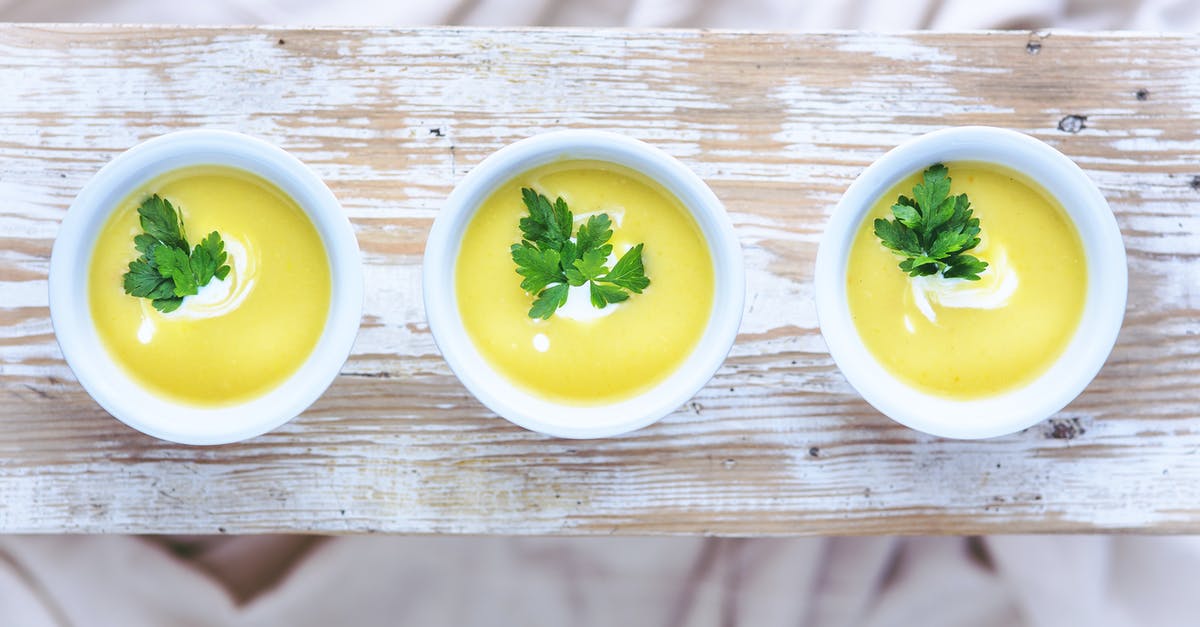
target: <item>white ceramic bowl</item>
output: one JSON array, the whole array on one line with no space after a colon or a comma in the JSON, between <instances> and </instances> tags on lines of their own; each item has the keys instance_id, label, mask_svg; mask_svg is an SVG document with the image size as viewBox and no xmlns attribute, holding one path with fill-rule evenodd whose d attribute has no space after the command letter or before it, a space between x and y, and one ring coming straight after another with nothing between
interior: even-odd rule
<instances>
[{"instance_id":1,"label":"white ceramic bowl","mask_svg":"<svg viewBox=\"0 0 1200 627\"><path fill-rule=\"evenodd\" d=\"M351 226L335 197L319 178L300 161L282 149L249 136L224 131L194 130L166 134L141 143L107 163L80 191L62 223L52 251L49 278L49 302L54 331L65 358L83 387L110 414L137 430L162 439L185 444L222 444L253 437L282 425L312 404L333 381L351 351L361 317L363 281L358 245ZM88 269L96 239L109 216L129 193L156 177L181 168L201 165L227 166L251 172L272 183L293 198L313 222L329 255L332 293L326 327L311 355L291 377L265 394L237 405L212 408L185 404L155 395L130 378L104 348L91 317L88 299Z\"/></svg>"},{"instance_id":2,"label":"white ceramic bowl","mask_svg":"<svg viewBox=\"0 0 1200 627\"><path fill-rule=\"evenodd\" d=\"M1104 364L1115 342L1123 320L1127 291L1126 254L1115 217L1097 187L1075 163L1045 143L1017 132L989 127L961 127L941 130L917 138L894 149L867 168L849 188L835 209L820 244L815 271L815 294L820 327L831 354L848 381L875 408L900 423L923 432L950 438L988 438L1020 431L1058 412L1083 391ZM851 244L866 215L881 196L901 180L935 163L970 161L992 163L1024 174L1059 200L1079 232L1087 260L1088 287L1083 318L1063 354L1041 377L1020 388L995 396L971 400L953 400L920 392L897 379L872 357L855 329L847 301L847 267Z\"/></svg>"},{"instance_id":3,"label":"white ceramic bowl","mask_svg":"<svg viewBox=\"0 0 1200 627\"><path fill-rule=\"evenodd\" d=\"M435 341L453 371L469 390L492 411L522 427L550 435L569 438L593 438L613 436L647 426L681 406L706 384L723 362L737 335L744 301L745 281L741 248L723 206L703 181L676 159L647 144L621 135L595 131L558 131L531 137L509 145L486 158L456 186L434 223L425 249L423 281L427 316ZM688 208L708 243L715 270L714 303L709 322L696 348L680 368L660 384L633 398L610 404L578 406L555 403L520 389L486 363L466 333L459 313L454 280L456 263L464 231L480 205L495 189L523 172L556 161L577 159L604 161L624 166L651 178L676 197Z\"/></svg>"}]
</instances>

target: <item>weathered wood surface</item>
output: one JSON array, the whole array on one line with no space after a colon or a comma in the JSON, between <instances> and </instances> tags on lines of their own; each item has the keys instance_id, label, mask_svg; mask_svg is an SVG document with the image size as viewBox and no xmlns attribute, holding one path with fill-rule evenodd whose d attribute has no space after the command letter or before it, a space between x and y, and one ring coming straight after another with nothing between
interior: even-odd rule
<instances>
[{"instance_id":1,"label":"weathered wood surface","mask_svg":"<svg viewBox=\"0 0 1200 627\"><path fill-rule=\"evenodd\" d=\"M1200 531L1200 131L1200 38L1123 35L935 34L905 35L586 31L194 29L0 26L0 531L224 532L681 533L742 534L1087 531L1093 530ZM453 184L492 150L527 135L558 128L607 128L650 141L681 159L707 180L731 212L747 256L749 291L743 328L729 361L693 402L653 427L620 439L578 442L552 439L518 429L486 412L452 376L430 338L420 298L419 262L430 223ZM238 445L195 449L163 443L133 431L106 415L77 384L55 345L46 305L46 271L56 228L77 189L109 158L140 141L171 130L205 126L240 130L279 143L315 168L347 208L364 252L368 288L363 329L341 377L312 409L278 431ZM928 130L975 122L1030 132L1071 156L1095 179L1117 213L1130 256L1130 296L1125 328L1107 366L1085 394L1054 419L1011 437L979 442L942 441L893 424L861 402L834 367L817 329L811 287L813 259L826 216L850 181L885 149Z\"/></svg>"}]
</instances>

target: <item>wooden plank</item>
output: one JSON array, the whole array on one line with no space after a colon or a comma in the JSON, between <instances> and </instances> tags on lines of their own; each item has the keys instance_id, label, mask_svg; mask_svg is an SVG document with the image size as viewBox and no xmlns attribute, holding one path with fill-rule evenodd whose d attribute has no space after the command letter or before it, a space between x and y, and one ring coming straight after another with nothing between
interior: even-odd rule
<instances>
[{"instance_id":1,"label":"wooden plank","mask_svg":"<svg viewBox=\"0 0 1200 627\"><path fill-rule=\"evenodd\" d=\"M0 381L0 531L210 532L699 533L713 534L946 533L1119 530L1200 532L1200 37L994 33L889 35L442 29L388 30L183 29L136 27L4 26L0 28ZM432 342L421 305L419 263L430 222L455 181L490 152L523 136L558 128L605 128L653 142L695 169L727 204L746 252L749 290L743 330L727 364L691 403L655 426L623 438L583 442L556 440L523 431L488 414L451 375ZM76 191L108 159L141 140L173 130L203 126L241 130L280 144L314 167L346 206L363 247L368 287L363 330L340 379L310 411L276 432L236 445L194 449L155 441L112 420L84 394L61 359L48 318L45 276L56 227ZM1012 436L978 443L940 440L895 425L863 404L835 369L817 329L811 287L813 258L824 223L843 190L865 166L899 141L947 126L979 122L1035 134L1072 157L1095 179L1117 213L1129 252L1130 294L1126 324L1113 357L1087 392L1053 420ZM1077 133L1058 129L1068 115L1087 116Z\"/></svg>"}]
</instances>

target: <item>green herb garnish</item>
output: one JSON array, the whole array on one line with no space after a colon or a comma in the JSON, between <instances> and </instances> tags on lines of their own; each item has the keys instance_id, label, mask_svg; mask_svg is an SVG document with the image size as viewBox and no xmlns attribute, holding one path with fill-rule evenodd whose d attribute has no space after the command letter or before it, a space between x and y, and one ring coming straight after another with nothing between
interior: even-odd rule
<instances>
[{"instance_id":1,"label":"green herb garnish","mask_svg":"<svg viewBox=\"0 0 1200 627\"><path fill-rule=\"evenodd\" d=\"M979 273L988 267L988 263L966 253L980 243L979 218L973 218L967 194L949 196L951 180L946 167L939 163L925 170L922 182L913 187L913 199L900 195L892 208L894 220L878 219L874 220L874 233L885 247L905 257L898 267L912 277L930 275L940 272L944 278L961 278L974 281L980 279Z\"/></svg>"},{"instance_id":2,"label":"green herb garnish","mask_svg":"<svg viewBox=\"0 0 1200 627\"><path fill-rule=\"evenodd\" d=\"M549 319L557 309L566 303L569 287L590 284L590 298L594 307L602 309L609 304L628 300L629 292L640 293L651 283L644 273L642 258L643 244L638 244L623 254L610 271L606 262L614 247L608 243L613 234L611 218L605 213L594 215L581 225L572 240L574 218L561 196L552 204L546 196L524 187L521 195L530 214L519 221L523 241L512 245L510 251L518 272L523 278L521 288L536 297L528 314L532 318Z\"/></svg>"},{"instance_id":3,"label":"green herb garnish","mask_svg":"<svg viewBox=\"0 0 1200 627\"><path fill-rule=\"evenodd\" d=\"M123 276L125 292L132 296L151 299L154 307L164 313L173 311L181 305L183 297L196 294L214 278L222 281L230 271L223 242L217 230L212 232L191 250L189 248L182 219L168 200L154 194L142 202L138 209L143 232L134 237L135 248L142 255L129 264L129 269Z\"/></svg>"}]
</instances>

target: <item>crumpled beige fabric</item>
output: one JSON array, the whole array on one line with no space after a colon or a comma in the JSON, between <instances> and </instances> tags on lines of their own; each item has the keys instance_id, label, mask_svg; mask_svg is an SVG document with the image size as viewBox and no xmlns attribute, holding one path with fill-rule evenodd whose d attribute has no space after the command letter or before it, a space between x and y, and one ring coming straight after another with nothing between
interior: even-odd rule
<instances>
[{"instance_id":1,"label":"crumpled beige fabric","mask_svg":"<svg viewBox=\"0 0 1200 627\"><path fill-rule=\"evenodd\" d=\"M725 627L730 625L829 627L958 626L1104 627L1200 625L1200 601L1192 575L1200 570L1200 540L1187 538L1083 537L893 538L814 539L361 537L324 539L290 536L149 539L116 536L0 537L0 626L326 626L330 625L601 626ZM199 3L152 0L0 0L0 20L182 23L413 25L431 24L710 27L807 30L1047 28L1171 30L1200 30L1200 2L1193 0L844 0L420 0L207 0Z\"/></svg>"},{"instance_id":2,"label":"crumpled beige fabric","mask_svg":"<svg viewBox=\"0 0 1200 627\"><path fill-rule=\"evenodd\" d=\"M661 0L207 0L200 2L165 2L161 0L0 0L0 17L8 21L47 21L146 22L192 24L297 24L411 25L456 24L499 26L541 25L568 26L698 27L807 30L852 29L883 30L918 29L1064 28L1083 29L1125 29L1163 31L1193 31L1200 28L1200 3L1195 0Z\"/></svg>"},{"instance_id":3,"label":"crumpled beige fabric","mask_svg":"<svg viewBox=\"0 0 1200 627\"><path fill-rule=\"evenodd\" d=\"M1124 627L1196 625L1200 607L1192 575L1200 565L1200 541L1188 538L1082 537L1061 536L966 538L809 538L787 539L619 538L352 537L322 541L275 586L240 605L222 585L154 542L123 536L0 538L0 624L34 627L262 626L399 625L635 627L801 626L806 627L1011 627Z\"/></svg>"}]
</instances>

